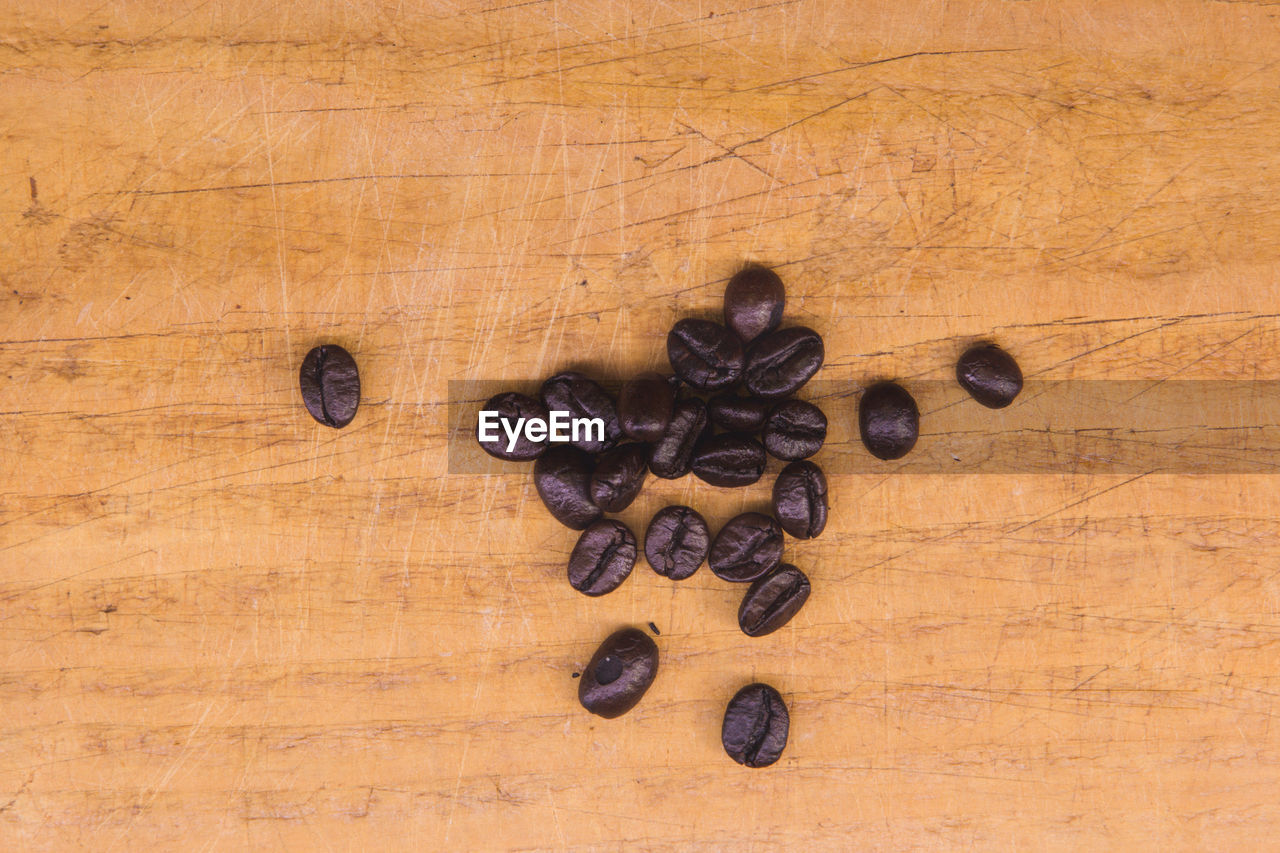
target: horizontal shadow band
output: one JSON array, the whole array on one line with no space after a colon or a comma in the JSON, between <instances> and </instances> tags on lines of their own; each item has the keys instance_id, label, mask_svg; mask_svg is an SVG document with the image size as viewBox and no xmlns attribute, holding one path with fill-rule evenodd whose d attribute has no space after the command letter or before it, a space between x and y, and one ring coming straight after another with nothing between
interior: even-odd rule
<instances>
[{"instance_id":1,"label":"horizontal shadow band","mask_svg":"<svg viewBox=\"0 0 1280 853\"><path fill-rule=\"evenodd\" d=\"M920 437L913 450L901 459L885 462L870 455L859 440L858 406L864 386L843 380L812 380L796 395L821 407L828 417L828 439L814 459L828 474L998 474L1025 473L1100 474L1185 473L1195 474L1280 473L1280 380L1029 380L1010 407L994 410L979 405L953 380L902 381L920 409ZM537 384L492 380L454 380L449 382L449 474L461 475L528 474L530 463L500 461L483 452L476 439L477 417L486 400L507 390L537 395ZM601 380L615 394L622 381Z\"/></svg>"}]
</instances>

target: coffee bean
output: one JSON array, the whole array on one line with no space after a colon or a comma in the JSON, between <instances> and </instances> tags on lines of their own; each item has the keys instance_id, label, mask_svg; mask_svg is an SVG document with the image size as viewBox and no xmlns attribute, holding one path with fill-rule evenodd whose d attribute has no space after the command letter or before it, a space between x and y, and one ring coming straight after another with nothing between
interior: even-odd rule
<instances>
[{"instance_id":1,"label":"coffee bean","mask_svg":"<svg viewBox=\"0 0 1280 853\"><path fill-rule=\"evenodd\" d=\"M568 564L568 577L573 588L589 596L600 596L615 590L632 572L637 556L636 540L629 528L618 520L602 519L594 522L583 531L571 554Z\"/></svg>"},{"instance_id":2,"label":"coffee bean","mask_svg":"<svg viewBox=\"0 0 1280 853\"><path fill-rule=\"evenodd\" d=\"M755 683L742 688L728 703L722 726L722 743L727 754L737 763L753 768L766 767L776 762L786 746L789 732L789 714L781 695L770 685Z\"/></svg>"},{"instance_id":3,"label":"coffee bean","mask_svg":"<svg viewBox=\"0 0 1280 853\"><path fill-rule=\"evenodd\" d=\"M763 428L762 439L766 450L777 459L790 461L807 458L818 452L826 438L828 421L822 410L812 403L796 400L788 400L781 403L771 412Z\"/></svg>"},{"instance_id":4,"label":"coffee bean","mask_svg":"<svg viewBox=\"0 0 1280 853\"><path fill-rule=\"evenodd\" d=\"M591 496L594 503L607 513L618 513L624 511L635 499L641 490L648 472L646 446L638 443L627 443L602 453L597 459L590 483Z\"/></svg>"},{"instance_id":5,"label":"coffee bean","mask_svg":"<svg viewBox=\"0 0 1280 853\"><path fill-rule=\"evenodd\" d=\"M609 719L618 717L630 710L638 703L654 680L658 666L658 649L652 639L638 628L627 628L614 633L601 644L582 673L578 691L579 701L585 709L593 714Z\"/></svg>"},{"instance_id":6,"label":"coffee bean","mask_svg":"<svg viewBox=\"0 0 1280 853\"><path fill-rule=\"evenodd\" d=\"M772 571L780 562L783 546L783 530L777 521L771 517L760 513L748 512L734 517L718 532L712 544L709 555L709 564L714 574L723 580L731 582L750 582Z\"/></svg>"},{"instance_id":7,"label":"coffee bean","mask_svg":"<svg viewBox=\"0 0 1280 853\"><path fill-rule=\"evenodd\" d=\"M827 482L821 469L814 463L807 461L797 461L786 466L775 481L773 489L773 510L783 529L796 539L808 539L818 536L824 530L828 514Z\"/></svg>"},{"instance_id":8,"label":"coffee bean","mask_svg":"<svg viewBox=\"0 0 1280 853\"><path fill-rule=\"evenodd\" d=\"M796 327L779 330L757 340L748 351L743 376L745 386L751 394L764 399L779 399L793 394L807 382L822 365L825 354L822 338L810 328Z\"/></svg>"},{"instance_id":9,"label":"coffee bean","mask_svg":"<svg viewBox=\"0 0 1280 853\"><path fill-rule=\"evenodd\" d=\"M541 390L541 398L549 412L559 411L568 412L570 418L600 419L604 424L604 435L602 440L596 432L583 432L577 441L570 441L571 445L589 453L596 453L614 446L622 434L614 401L610 394L600 385L583 374L575 372L563 372L544 381Z\"/></svg>"},{"instance_id":10,"label":"coffee bean","mask_svg":"<svg viewBox=\"0 0 1280 853\"><path fill-rule=\"evenodd\" d=\"M704 438L696 444L691 464L694 474L711 485L722 487L737 487L750 485L758 481L763 473L766 465L765 451L760 443L751 438L733 434L723 434Z\"/></svg>"},{"instance_id":11,"label":"coffee bean","mask_svg":"<svg viewBox=\"0 0 1280 853\"><path fill-rule=\"evenodd\" d=\"M656 476L666 479L676 479L689 473L696 444L708 424L706 409L701 400L690 398L677 403L673 411L672 418L662 438L649 447L649 468Z\"/></svg>"},{"instance_id":12,"label":"coffee bean","mask_svg":"<svg viewBox=\"0 0 1280 853\"><path fill-rule=\"evenodd\" d=\"M708 415L711 421L727 431L741 433L755 433L761 429L773 405L770 401L726 393L712 397L707 404Z\"/></svg>"},{"instance_id":13,"label":"coffee bean","mask_svg":"<svg viewBox=\"0 0 1280 853\"><path fill-rule=\"evenodd\" d=\"M711 391L726 387L736 382L742 373L744 357L742 346L736 335L718 324L705 320L686 318L677 322L668 335L667 342L668 357L675 373L686 383L698 390Z\"/></svg>"},{"instance_id":14,"label":"coffee bean","mask_svg":"<svg viewBox=\"0 0 1280 853\"><path fill-rule=\"evenodd\" d=\"M553 445L537 458L534 467L535 486L540 497L553 516L562 523L575 530L582 530L601 516L601 510L591 500L590 482L594 464L592 458L586 453L568 445Z\"/></svg>"},{"instance_id":15,"label":"coffee bean","mask_svg":"<svg viewBox=\"0 0 1280 853\"><path fill-rule=\"evenodd\" d=\"M871 454L882 460L895 460L905 455L915 446L919 433L919 412L915 401L905 389L893 382L881 382L867 389L859 402L859 423L862 442Z\"/></svg>"},{"instance_id":16,"label":"coffee bean","mask_svg":"<svg viewBox=\"0 0 1280 853\"><path fill-rule=\"evenodd\" d=\"M738 614L739 625L744 633L752 637L764 636L773 632L787 623L803 606L810 594L810 583L805 574L793 565L783 563L777 570L753 582L743 599Z\"/></svg>"},{"instance_id":17,"label":"coffee bean","mask_svg":"<svg viewBox=\"0 0 1280 853\"><path fill-rule=\"evenodd\" d=\"M547 446L547 440L535 442L530 440L522 428L518 433L514 446L508 449L510 442L506 427L515 430L518 419L536 418L546 421L548 414L541 401L527 395L514 392L506 392L493 397L485 403L482 410L498 412L500 424L495 432L497 439L487 442L479 439L479 429L477 429L477 441L486 452L497 458L510 461L526 461L536 458L543 453Z\"/></svg>"},{"instance_id":18,"label":"coffee bean","mask_svg":"<svg viewBox=\"0 0 1280 853\"><path fill-rule=\"evenodd\" d=\"M781 280L772 270L761 266L748 266L737 273L731 278L726 288L724 303L724 314L726 325L738 335L744 343L749 343L758 337L773 331L780 325L783 313L785 294Z\"/></svg>"},{"instance_id":19,"label":"coffee bean","mask_svg":"<svg viewBox=\"0 0 1280 853\"><path fill-rule=\"evenodd\" d=\"M314 419L328 427L341 428L349 424L356 414L360 397L360 384L357 366L352 356L340 346L329 344L316 347L307 353L301 366L299 377L300 388L305 407Z\"/></svg>"},{"instance_id":20,"label":"coffee bean","mask_svg":"<svg viewBox=\"0 0 1280 853\"><path fill-rule=\"evenodd\" d=\"M1009 405L1022 390L1023 378L1019 366L1009 354L993 344L973 346L963 354L957 363L956 374L958 382L976 400L984 406L998 409Z\"/></svg>"},{"instance_id":21,"label":"coffee bean","mask_svg":"<svg viewBox=\"0 0 1280 853\"><path fill-rule=\"evenodd\" d=\"M675 387L668 379L654 372L647 372L634 377L624 384L619 397L618 408L619 423L624 433L633 439L644 442L656 442L662 437L671 418L675 399Z\"/></svg>"},{"instance_id":22,"label":"coffee bean","mask_svg":"<svg viewBox=\"0 0 1280 853\"><path fill-rule=\"evenodd\" d=\"M700 514L687 506L669 506L657 512L651 521L645 534L644 549L646 560L657 574L675 580L685 579L694 574L708 556L710 537L706 522Z\"/></svg>"}]
</instances>

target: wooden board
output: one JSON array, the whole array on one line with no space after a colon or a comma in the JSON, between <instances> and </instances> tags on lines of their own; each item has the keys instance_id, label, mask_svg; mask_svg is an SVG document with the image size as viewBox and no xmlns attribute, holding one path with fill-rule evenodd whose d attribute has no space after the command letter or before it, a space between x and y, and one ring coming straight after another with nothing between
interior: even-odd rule
<instances>
[{"instance_id":1,"label":"wooden board","mask_svg":"<svg viewBox=\"0 0 1280 853\"><path fill-rule=\"evenodd\" d=\"M5 849L896 850L1259 849L1280 833L1280 574L1280 494L1274 474L835 472L831 523L822 538L787 551L813 577L814 597L791 626L756 641L736 629L737 590L704 573L676 586L641 567L616 594L590 601L566 586L563 565L574 536L546 516L527 476L447 473L449 380L533 381L583 361L611 377L663 364L663 334L678 316L715 314L725 278L745 259L774 263L790 287L789 318L827 336L825 379L855 390L875 377L944 381L966 342L994 335L1039 379L1280 379L1278 7L1244 2L877 2L392 4L240 2L19 3L0 11L0 304L3 310L0 482L0 831ZM640 707L612 722L582 712L571 676L614 627L651 621L661 629L662 671ZM793 712L792 742L775 768L749 772L726 759L717 737L726 698L752 678L776 684ZM301 410L296 374L302 354L321 340L343 344L359 359L365 398L352 426L322 429ZM624 518L635 523L669 500L694 502L717 524L767 494L766 485L730 495L686 480L654 486Z\"/></svg>"}]
</instances>

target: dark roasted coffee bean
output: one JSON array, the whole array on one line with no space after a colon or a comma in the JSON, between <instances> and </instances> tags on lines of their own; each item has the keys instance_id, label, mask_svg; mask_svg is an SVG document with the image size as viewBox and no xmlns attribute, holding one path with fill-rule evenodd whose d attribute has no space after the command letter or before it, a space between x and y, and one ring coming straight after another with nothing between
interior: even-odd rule
<instances>
[{"instance_id":1,"label":"dark roasted coffee bean","mask_svg":"<svg viewBox=\"0 0 1280 853\"><path fill-rule=\"evenodd\" d=\"M807 458L817 453L824 443L827 431L827 418L820 408L808 402L796 400L789 400L781 403L772 411L765 423L762 436L765 449L776 458L789 461Z\"/></svg>"},{"instance_id":2,"label":"dark roasted coffee bean","mask_svg":"<svg viewBox=\"0 0 1280 853\"><path fill-rule=\"evenodd\" d=\"M624 433L633 439L644 442L655 442L662 437L671 418L675 399L675 387L668 379L654 372L640 374L625 383L621 391L618 404L619 423Z\"/></svg>"},{"instance_id":3,"label":"dark roasted coffee bean","mask_svg":"<svg viewBox=\"0 0 1280 853\"><path fill-rule=\"evenodd\" d=\"M594 522L583 531L571 554L568 564L568 575L570 583L575 589L589 596L601 596L616 589L632 572L637 556L637 544L634 536L626 525L616 520L602 519Z\"/></svg>"},{"instance_id":4,"label":"dark roasted coffee bean","mask_svg":"<svg viewBox=\"0 0 1280 853\"><path fill-rule=\"evenodd\" d=\"M630 710L638 703L654 680L658 666L658 650L652 639L640 629L628 628L614 633L601 644L582 673L579 683L579 700L585 709L594 714L610 719L620 716Z\"/></svg>"},{"instance_id":5,"label":"dark roasted coffee bean","mask_svg":"<svg viewBox=\"0 0 1280 853\"><path fill-rule=\"evenodd\" d=\"M859 402L859 424L862 441L871 454L882 460L895 460L905 455L915 446L919 433L919 412L915 401L905 389L893 382L881 382L867 389Z\"/></svg>"},{"instance_id":6,"label":"dark roasted coffee bean","mask_svg":"<svg viewBox=\"0 0 1280 853\"><path fill-rule=\"evenodd\" d=\"M753 582L743 599L738 615L741 630L749 636L757 637L769 634L786 624L803 606L810 594L810 583L805 574L793 565L783 563L778 570Z\"/></svg>"},{"instance_id":7,"label":"dark roasted coffee bean","mask_svg":"<svg viewBox=\"0 0 1280 853\"><path fill-rule=\"evenodd\" d=\"M756 683L743 688L728 703L722 726L722 743L727 754L737 763L753 768L767 767L777 761L786 746L789 732L789 714L781 695L770 685Z\"/></svg>"},{"instance_id":8,"label":"dark roasted coffee bean","mask_svg":"<svg viewBox=\"0 0 1280 853\"><path fill-rule=\"evenodd\" d=\"M765 470L766 460L764 448L752 438L731 434L723 434L703 438L696 446L692 460L692 469L695 475L709 484L721 487L737 487L750 485L758 481Z\"/></svg>"},{"instance_id":9,"label":"dark roasted coffee bean","mask_svg":"<svg viewBox=\"0 0 1280 853\"><path fill-rule=\"evenodd\" d=\"M649 468L656 476L666 479L676 479L689 473L696 443L708 425L706 409L701 400L690 398L676 403L671 420L663 437L649 447Z\"/></svg>"},{"instance_id":10,"label":"dark roasted coffee bean","mask_svg":"<svg viewBox=\"0 0 1280 853\"><path fill-rule=\"evenodd\" d=\"M513 392L506 392L493 397L484 404L482 411L490 411L499 413L499 426L490 433L498 436L494 441L479 440L479 428L477 432L477 440L485 451L496 458L512 461L525 461L533 459L542 454L548 445L546 439L536 442L529 439L522 427L517 431L517 424L520 419L540 419L544 421L548 418L547 410L539 400L524 394ZM514 445L510 439L509 429L517 434Z\"/></svg>"},{"instance_id":11,"label":"dark roasted coffee bean","mask_svg":"<svg viewBox=\"0 0 1280 853\"><path fill-rule=\"evenodd\" d=\"M707 404L708 415L711 421L727 431L742 433L754 433L760 430L773 406L772 402L752 397L745 397L727 393L712 397Z\"/></svg>"},{"instance_id":12,"label":"dark roasted coffee bean","mask_svg":"<svg viewBox=\"0 0 1280 853\"><path fill-rule=\"evenodd\" d=\"M590 482L593 469L593 459L583 451L566 445L553 445L537 458L534 467L535 486L540 497L553 516L562 523L575 530L582 530L602 515L601 511L591 499Z\"/></svg>"},{"instance_id":13,"label":"dark roasted coffee bean","mask_svg":"<svg viewBox=\"0 0 1280 853\"><path fill-rule=\"evenodd\" d=\"M827 482L821 469L814 463L807 461L798 461L787 465L775 480L772 496L774 512L785 532L798 539L808 539L818 536L824 530L828 514Z\"/></svg>"},{"instance_id":14,"label":"dark roasted coffee bean","mask_svg":"<svg viewBox=\"0 0 1280 853\"><path fill-rule=\"evenodd\" d=\"M590 483L591 496L594 503L607 513L618 513L624 511L635 499L641 490L648 472L646 446L638 443L627 443L601 454L597 459Z\"/></svg>"},{"instance_id":15,"label":"dark roasted coffee bean","mask_svg":"<svg viewBox=\"0 0 1280 853\"><path fill-rule=\"evenodd\" d=\"M990 408L1002 408L1009 405L1022 390L1023 378L1019 366L1009 354L993 344L973 346L963 354L957 363L956 374L958 382L979 403Z\"/></svg>"},{"instance_id":16,"label":"dark roasted coffee bean","mask_svg":"<svg viewBox=\"0 0 1280 853\"><path fill-rule=\"evenodd\" d=\"M674 580L682 580L694 574L707 557L709 550L710 537L706 522L700 514L687 506L668 506L657 513L652 519L645 534L644 549L646 559L656 573Z\"/></svg>"},{"instance_id":17,"label":"dark roasted coffee bean","mask_svg":"<svg viewBox=\"0 0 1280 853\"><path fill-rule=\"evenodd\" d=\"M304 358L299 375L300 388L305 407L314 419L328 427L341 428L349 424L356 414L360 397L360 384L357 366L352 356L340 346L328 344L313 348Z\"/></svg>"},{"instance_id":18,"label":"dark roasted coffee bean","mask_svg":"<svg viewBox=\"0 0 1280 853\"><path fill-rule=\"evenodd\" d=\"M775 330L781 322L785 296L784 287L779 277L770 269L760 266L747 266L731 278L726 288L724 303L724 314L726 325L731 329L746 343Z\"/></svg>"},{"instance_id":19,"label":"dark roasted coffee bean","mask_svg":"<svg viewBox=\"0 0 1280 853\"><path fill-rule=\"evenodd\" d=\"M561 411L569 413L570 418L598 419L603 422L604 428L602 439L598 430L583 430L576 441L570 441L571 445L589 453L596 453L614 446L622 434L614 401L608 392L597 383L584 375L576 372L563 372L546 380L541 387L541 398L549 412Z\"/></svg>"},{"instance_id":20,"label":"dark roasted coffee bean","mask_svg":"<svg viewBox=\"0 0 1280 853\"><path fill-rule=\"evenodd\" d=\"M777 521L771 517L760 513L749 512L736 516L724 525L714 539L709 554L709 565L716 576L729 582L750 582L770 572L780 563L783 546L783 530Z\"/></svg>"},{"instance_id":21,"label":"dark roasted coffee bean","mask_svg":"<svg viewBox=\"0 0 1280 853\"><path fill-rule=\"evenodd\" d=\"M738 380L742 372L744 356L742 345L737 336L724 327L711 321L687 318L677 322L668 335L667 342L668 356L674 372L685 382L698 390L711 391L727 387Z\"/></svg>"},{"instance_id":22,"label":"dark roasted coffee bean","mask_svg":"<svg viewBox=\"0 0 1280 853\"><path fill-rule=\"evenodd\" d=\"M823 339L813 330L804 326L779 330L757 340L748 351L743 376L745 386L752 395L766 399L778 399L793 394L807 382L822 365L825 355Z\"/></svg>"}]
</instances>

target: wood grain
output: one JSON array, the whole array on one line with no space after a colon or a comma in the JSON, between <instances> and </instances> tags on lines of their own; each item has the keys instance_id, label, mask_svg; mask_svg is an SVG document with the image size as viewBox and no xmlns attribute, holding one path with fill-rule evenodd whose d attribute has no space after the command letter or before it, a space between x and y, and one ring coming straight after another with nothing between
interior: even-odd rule
<instances>
[{"instance_id":1,"label":"wood grain","mask_svg":"<svg viewBox=\"0 0 1280 853\"><path fill-rule=\"evenodd\" d=\"M737 591L704 572L677 586L642 568L614 595L587 601L561 575L573 536L545 515L527 478L447 474L449 380L534 380L576 363L613 376L663 364L662 334L678 316L715 314L725 278L746 259L775 264L789 285L788 317L827 336L826 382L945 378L966 342L993 335L1038 379L1280 379L1280 126L1277 6L1242 2L869 2L412 4L228 2L16 3L0 10L0 298L6 402L0 407L0 836L6 849L877 850L1261 849L1280 833L1280 521L1278 479L1263 474L850 474L833 477L832 519L823 538L788 549L814 581L810 604L784 631L751 641L736 629ZM580 711L571 675L613 628L655 622L663 669L644 703L623 719L603 722ZM722 754L717 731L727 697L752 678L773 682L792 707L792 741L777 767L749 773ZM295 376L302 354L322 340L355 353L366 392L356 421L340 433L317 426L300 407ZM765 497L767 485L731 494L683 481L653 486L623 518L636 525L668 501L694 502L716 524Z\"/></svg>"}]
</instances>

